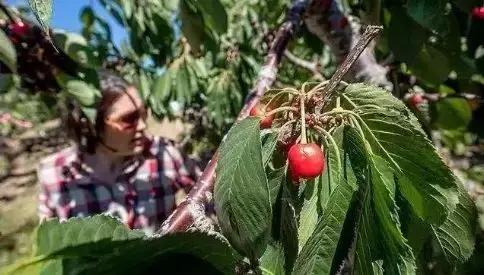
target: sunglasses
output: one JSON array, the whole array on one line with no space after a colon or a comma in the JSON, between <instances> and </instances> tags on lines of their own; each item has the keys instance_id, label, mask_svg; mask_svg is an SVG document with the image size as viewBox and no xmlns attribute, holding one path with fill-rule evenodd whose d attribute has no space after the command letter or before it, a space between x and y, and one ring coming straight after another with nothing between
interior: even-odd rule
<instances>
[{"instance_id":1,"label":"sunglasses","mask_svg":"<svg viewBox=\"0 0 484 275\"><path fill-rule=\"evenodd\" d=\"M122 125L123 130L130 130L136 128L140 119L141 119L145 120L147 116L146 110L142 109L144 110L137 110L124 115L117 119L116 122Z\"/></svg>"}]
</instances>

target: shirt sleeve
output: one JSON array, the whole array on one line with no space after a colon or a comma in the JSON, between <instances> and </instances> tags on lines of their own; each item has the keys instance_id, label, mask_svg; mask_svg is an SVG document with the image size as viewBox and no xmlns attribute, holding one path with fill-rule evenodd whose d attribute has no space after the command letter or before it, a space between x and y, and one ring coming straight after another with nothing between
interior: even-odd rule
<instances>
[{"instance_id":1,"label":"shirt sleeve","mask_svg":"<svg viewBox=\"0 0 484 275\"><path fill-rule=\"evenodd\" d=\"M39 198L38 213L39 216L41 222L42 221L46 219L56 217L56 212L54 208L52 206L52 197L48 189L44 174L45 170L45 166L41 164L39 167L37 174L38 175L38 179L40 186L40 190L38 200Z\"/></svg>"},{"instance_id":2,"label":"shirt sleeve","mask_svg":"<svg viewBox=\"0 0 484 275\"><path fill-rule=\"evenodd\" d=\"M190 157L184 153L177 149L179 153L179 158L175 160L176 164L178 178L177 176L177 182L181 189L182 187L187 194L195 184L202 172L196 160Z\"/></svg>"},{"instance_id":3,"label":"shirt sleeve","mask_svg":"<svg viewBox=\"0 0 484 275\"><path fill-rule=\"evenodd\" d=\"M160 147L160 154L163 165L162 173L169 174L174 176L174 187L178 190L182 188L188 194L191 189L196 183L202 173L199 162L192 158L191 158L181 150L172 142L168 142ZM206 215L212 218L215 217L215 212L214 208L213 195L212 198L206 205Z\"/></svg>"},{"instance_id":4,"label":"shirt sleeve","mask_svg":"<svg viewBox=\"0 0 484 275\"><path fill-rule=\"evenodd\" d=\"M159 157L161 164L161 169L159 172L172 179L173 188L177 190L183 189L187 193L189 192L202 172L196 160L190 157L181 150L176 144L176 143L170 140L162 140L160 141Z\"/></svg>"}]
</instances>

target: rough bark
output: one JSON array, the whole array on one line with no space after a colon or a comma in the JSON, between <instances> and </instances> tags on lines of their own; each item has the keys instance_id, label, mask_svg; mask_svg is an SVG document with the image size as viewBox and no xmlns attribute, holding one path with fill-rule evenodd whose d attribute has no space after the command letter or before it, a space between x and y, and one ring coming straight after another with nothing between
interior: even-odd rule
<instances>
[{"instance_id":1,"label":"rough bark","mask_svg":"<svg viewBox=\"0 0 484 275\"><path fill-rule=\"evenodd\" d=\"M354 17L345 15L336 0L312 0L309 5L305 15L305 23L309 31L315 35L326 44L328 45L335 56L338 63L343 62L350 51L355 45L361 36L362 27L358 19ZM352 67L345 79L349 82L354 81L360 81L369 82L385 88L392 91L393 85L387 78L388 69L377 63L374 53L372 44L361 55Z\"/></svg>"}]
</instances>

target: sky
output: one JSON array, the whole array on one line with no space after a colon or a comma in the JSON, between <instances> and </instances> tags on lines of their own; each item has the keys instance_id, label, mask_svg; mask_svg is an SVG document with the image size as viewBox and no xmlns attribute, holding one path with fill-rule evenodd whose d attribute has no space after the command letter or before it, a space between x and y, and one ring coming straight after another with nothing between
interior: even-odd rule
<instances>
[{"instance_id":1,"label":"sky","mask_svg":"<svg viewBox=\"0 0 484 275\"><path fill-rule=\"evenodd\" d=\"M89 5L93 8L98 16L106 20L111 27L112 34L114 43L119 46L121 41L126 37L126 32L100 4L98 0L53 0L53 13L51 22L51 26L55 29L63 29L72 32L80 32L82 26L79 17L79 13L84 6ZM7 5L28 5L28 0L6 0Z\"/></svg>"}]
</instances>

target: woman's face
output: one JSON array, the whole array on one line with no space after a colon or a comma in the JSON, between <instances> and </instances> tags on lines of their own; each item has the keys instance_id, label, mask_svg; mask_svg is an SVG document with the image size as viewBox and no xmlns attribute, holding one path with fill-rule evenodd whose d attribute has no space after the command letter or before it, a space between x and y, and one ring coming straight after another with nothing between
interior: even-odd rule
<instances>
[{"instance_id":1,"label":"woman's face","mask_svg":"<svg viewBox=\"0 0 484 275\"><path fill-rule=\"evenodd\" d=\"M146 132L145 134L147 111L135 87L130 87L123 94L116 99L105 115L105 125L102 138L103 142L106 146L114 151L119 155L126 156L140 153L143 149L146 138Z\"/></svg>"}]
</instances>

